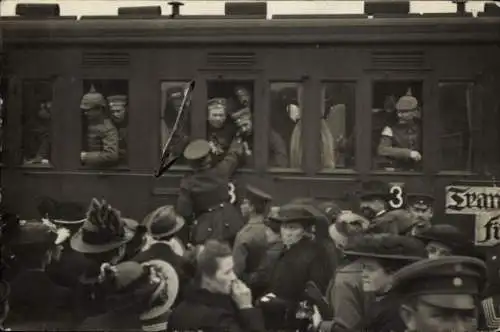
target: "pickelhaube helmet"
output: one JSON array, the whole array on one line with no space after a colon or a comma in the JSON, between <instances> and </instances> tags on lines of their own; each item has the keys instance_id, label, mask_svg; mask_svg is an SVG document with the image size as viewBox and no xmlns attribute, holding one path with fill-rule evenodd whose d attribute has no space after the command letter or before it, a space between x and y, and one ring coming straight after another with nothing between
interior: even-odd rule
<instances>
[{"instance_id":1,"label":"pickelhaube helmet","mask_svg":"<svg viewBox=\"0 0 500 332\"><path fill-rule=\"evenodd\" d=\"M96 92L95 87L92 85L88 93L87 93L83 96L81 101L80 108L86 110L91 109L97 107L103 107L106 105L106 101L104 97L101 93Z\"/></svg>"}]
</instances>

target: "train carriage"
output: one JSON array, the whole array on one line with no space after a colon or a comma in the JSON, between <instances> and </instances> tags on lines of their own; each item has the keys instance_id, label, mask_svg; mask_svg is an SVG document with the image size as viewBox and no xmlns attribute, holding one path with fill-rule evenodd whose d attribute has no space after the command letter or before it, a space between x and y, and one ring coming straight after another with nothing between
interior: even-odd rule
<instances>
[{"instance_id":1,"label":"train carriage","mask_svg":"<svg viewBox=\"0 0 500 332\"><path fill-rule=\"evenodd\" d=\"M2 17L0 22L3 44L1 94L4 101L2 168L3 202L10 208L28 218L36 215L36 207L40 196L85 202L91 197L104 197L130 217L141 218L159 204L174 204L180 180L189 170L181 161L157 179L152 176L176 112L175 94L191 79L197 83L189 106L188 129L191 138L206 138L210 133L207 102L214 98L238 99L237 90L242 87L250 96L248 108L252 114L251 161L238 171L236 183L253 181L272 193L278 204L298 196L340 200L348 208L350 194L356 191L361 179L380 179L394 184L394 207L402 207L406 188L423 186L436 197L435 208L438 221L445 215L445 186L454 185L495 186L500 169L499 135L500 69L500 19L498 8L488 7L476 17L460 12L449 14L409 14L405 6L374 7L361 15L280 15L267 20L261 3L248 15L241 15L236 6L224 16L163 16L153 9L144 14L129 12L113 17L61 17L52 13L51 17ZM82 96L90 92L100 93L109 100L126 100L126 114L116 126L124 145L118 164L82 165L80 156L85 144L88 126L80 108ZM418 102L417 141L423 159L408 169L393 168L381 162L378 146L382 133L393 113L394 103L403 96L413 96ZM455 214L446 216L470 232L475 228L469 217ZM278 145L286 151L286 163L272 163Z\"/></svg>"}]
</instances>

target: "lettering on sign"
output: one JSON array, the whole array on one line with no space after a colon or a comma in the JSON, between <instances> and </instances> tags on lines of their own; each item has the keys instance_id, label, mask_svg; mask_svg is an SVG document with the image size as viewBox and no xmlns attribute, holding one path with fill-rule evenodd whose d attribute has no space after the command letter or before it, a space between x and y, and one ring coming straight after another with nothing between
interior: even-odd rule
<instances>
[{"instance_id":1,"label":"lettering on sign","mask_svg":"<svg viewBox=\"0 0 500 332\"><path fill-rule=\"evenodd\" d=\"M478 213L475 218L475 244L479 246L493 246L500 243L500 211L492 211L494 212Z\"/></svg>"},{"instance_id":2,"label":"lettering on sign","mask_svg":"<svg viewBox=\"0 0 500 332\"><path fill-rule=\"evenodd\" d=\"M491 211L494 210L500 210L500 187L480 187L458 186L448 186L446 189L446 196L445 209L447 214L470 214L474 215L478 213Z\"/></svg>"}]
</instances>

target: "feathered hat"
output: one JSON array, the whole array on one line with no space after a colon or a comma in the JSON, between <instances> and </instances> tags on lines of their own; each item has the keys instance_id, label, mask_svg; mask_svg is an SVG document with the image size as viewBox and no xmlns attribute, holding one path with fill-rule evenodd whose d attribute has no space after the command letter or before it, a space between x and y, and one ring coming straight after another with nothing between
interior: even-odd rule
<instances>
[{"instance_id":1,"label":"feathered hat","mask_svg":"<svg viewBox=\"0 0 500 332\"><path fill-rule=\"evenodd\" d=\"M119 211L113 208L104 201L100 202L94 198L91 202L90 206L87 212L87 217L82 226L72 238L70 243L73 250L83 253L100 253L109 251L118 248L132 240L137 226L137 222L131 219L121 218Z\"/></svg>"}]
</instances>

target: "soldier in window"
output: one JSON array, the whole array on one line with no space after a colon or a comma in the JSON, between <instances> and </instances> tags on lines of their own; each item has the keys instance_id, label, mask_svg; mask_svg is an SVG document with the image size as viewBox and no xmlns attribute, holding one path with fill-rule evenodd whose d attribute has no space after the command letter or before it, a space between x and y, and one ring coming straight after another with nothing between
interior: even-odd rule
<instances>
[{"instance_id":1,"label":"soldier in window","mask_svg":"<svg viewBox=\"0 0 500 332\"><path fill-rule=\"evenodd\" d=\"M48 101L40 103L40 107L36 114L36 116L33 120L30 126L30 130L29 134L30 138L29 140L32 144L29 145L27 153L28 160L26 160L25 164L49 164L51 141L50 133L51 115L52 102Z\"/></svg>"},{"instance_id":2,"label":"soldier in window","mask_svg":"<svg viewBox=\"0 0 500 332\"><path fill-rule=\"evenodd\" d=\"M118 132L119 146L119 158L120 162L125 162L127 151L127 128L128 124L127 99L127 95L114 95L112 96L108 96L108 100L109 110L111 120Z\"/></svg>"},{"instance_id":3,"label":"soldier in window","mask_svg":"<svg viewBox=\"0 0 500 332\"><path fill-rule=\"evenodd\" d=\"M102 94L96 92L92 86L90 91L84 95L81 101L80 108L82 109L87 120L87 130L85 134L86 143L83 150L80 155L81 161L83 165L94 166L109 166L117 163L119 158L118 147L118 131L109 119L105 116L106 101Z\"/></svg>"},{"instance_id":4,"label":"soldier in window","mask_svg":"<svg viewBox=\"0 0 500 332\"><path fill-rule=\"evenodd\" d=\"M229 147L235 136L236 131L234 126L227 118L227 100L224 98L213 98L208 101L208 115L207 119L208 121L207 136L211 149L214 160L213 159L214 164L223 159Z\"/></svg>"},{"instance_id":5,"label":"soldier in window","mask_svg":"<svg viewBox=\"0 0 500 332\"><path fill-rule=\"evenodd\" d=\"M382 166L388 170L413 170L417 169L422 158L421 149L421 126L415 121L420 113L417 99L408 94L399 99L396 104L396 108L398 120L396 124L392 126L385 126L382 132L378 148L378 155L385 158Z\"/></svg>"}]
</instances>

